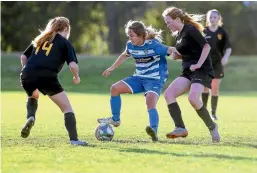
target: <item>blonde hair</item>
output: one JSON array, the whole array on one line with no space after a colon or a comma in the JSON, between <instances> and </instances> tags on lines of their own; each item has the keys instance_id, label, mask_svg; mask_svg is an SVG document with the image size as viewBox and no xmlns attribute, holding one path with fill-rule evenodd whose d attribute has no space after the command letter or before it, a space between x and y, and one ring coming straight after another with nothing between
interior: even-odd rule
<instances>
[{"instance_id":1,"label":"blonde hair","mask_svg":"<svg viewBox=\"0 0 257 173\"><path fill-rule=\"evenodd\" d=\"M54 18L49 20L49 21L46 27L43 31L40 30L41 33L32 41L32 43L34 47L38 47L42 46L43 43L47 41L50 43L52 42L55 37L57 33L57 32L61 32L67 29L70 31L70 24L69 19L68 19L65 17L56 17Z\"/></svg>"},{"instance_id":2,"label":"blonde hair","mask_svg":"<svg viewBox=\"0 0 257 173\"><path fill-rule=\"evenodd\" d=\"M143 22L139 21L133 21L131 20L126 23L128 24L125 24L125 32L128 37L129 35L129 31L130 29L134 31L139 37L141 36L146 39L157 39L161 44L163 41L162 34L162 30L159 30L159 31L151 26L145 26Z\"/></svg>"},{"instance_id":3,"label":"blonde hair","mask_svg":"<svg viewBox=\"0 0 257 173\"><path fill-rule=\"evenodd\" d=\"M209 10L206 15L206 21L205 26L209 26L210 22L209 19L212 12L216 12L220 18L218 22L218 26L222 26L223 24L223 19L219 11L215 9L211 9L213 10Z\"/></svg>"},{"instance_id":4,"label":"blonde hair","mask_svg":"<svg viewBox=\"0 0 257 173\"><path fill-rule=\"evenodd\" d=\"M181 9L174 7L169 7L165 9L162 14L163 17L168 16L172 18L174 21L176 18L180 18L181 21L185 24L190 24L192 25L198 30L202 33L204 29L204 26L200 23L199 22L203 20L204 20L204 15L198 14L189 14L185 12ZM176 36L176 33L175 34Z\"/></svg>"}]
</instances>

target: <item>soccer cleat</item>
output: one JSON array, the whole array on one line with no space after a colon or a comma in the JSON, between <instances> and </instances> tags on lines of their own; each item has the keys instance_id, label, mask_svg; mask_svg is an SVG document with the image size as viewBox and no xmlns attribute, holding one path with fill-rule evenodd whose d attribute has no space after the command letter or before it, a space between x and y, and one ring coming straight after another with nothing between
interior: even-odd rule
<instances>
[{"instance_id":1,"label":"soccer cleat","mask_svg":"<svg viewBox=\"0 0 257 173\"><path fill-rule=\"evenodd\" d=\"M211 118L214 120L218 120L217 116L215 115L217 114L212 114Z\"/></svg>"},{"instance_id":2,"label":"soccer cleat","mask_svg":"<svg viewBox=\"0 0 257 173\"><path fill-rule=\"evenodd\" d=\"M111 118L113 117L110 117L106 118L99 118L97 119L98 123L102 123L114 125L112 126L116 127L120 126L120 121L115 121Z\"/></svg>"},{"instance_id":3,"label":"soccer cleat","mask_svg":"<svg viewBox=\"0 0 257 173\"><path fill-rule=\"evenodd\" d=\"M145 128L147 134L151 137L153 142L157 142L158 140L157 134L156 133L154 129L149 126L147 126L146 129Z\"/></svg>"},{"instance_id":4,"label":"soccer cleat","mask_svg":"<svg viewBox=\"0 0 257 173\"><path fill-rule=\"evenodd\" d=\"M214 125L215 123L215 128L212 130L210 132L212 138L212 142L215 143L219 143L220 141L220 136L218 130L218 126L215 122Z\"/></svg>"},{"instance_id":5,"label":"soccer cleat","mask_svg":"<svg viewBox=\"0 0 257 173\"><path fill-rule=\"evenodd\" d=\"M21 131L21 137L23 138L27 138L29 136L31 129L35 122L35 118L33 117L31 117L27 119L26 123L23 127Z\"/></svg>"},{"instance_id":6,"label":"soccer cleat","mask_svg":"<svg viewBox=\"0 0 257 173\"><path fill-rule=\"evenodd\" d=\"M89 144L85 141L77 140L78 141L72 140L70 142L71 145L82 146L86 146Z\"/></svg>"},{"instance_id":7,"label":"soccer cleat","mask_svg":"<svg viewBox=\"0 0 257 173\"><path fill-rule=\"evenodd\" d=\"M166 134L166 137L168 138L175 139L173 138L183 137L184 138L188 136L188 132L186 128L175 127L177 128L173 129L175 130L171 132Z\"/></svg>"}]
</instances>

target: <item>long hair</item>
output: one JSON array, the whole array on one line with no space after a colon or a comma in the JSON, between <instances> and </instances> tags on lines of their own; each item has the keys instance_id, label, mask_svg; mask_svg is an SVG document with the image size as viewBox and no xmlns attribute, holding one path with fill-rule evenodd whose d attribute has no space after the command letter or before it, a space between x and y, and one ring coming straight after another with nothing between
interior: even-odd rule
<instances>
[{"instance_id":1,"label":"long hair","mask_svg":"<svg viewBox=\"0 0 257 173\"><path fill-rule=\"evenodd\" d=\"M56 17L54 18L49 20L49 21L45 29L44 30L40 30L39 29L40 33L32 42L32 43L34 47L38 47L42 46L43 43L47 41L50 43L52 42L55 37L57 33L57 32L61 32L67 29L70 31L70 24L69 20L65 17Z\"/></svg>"},{"instance_id":2,"label":"long hair","mask_svg":"<svg viewBox=\"0 0 257 173\"><path fill-rule=\"evenodd\" d=\"M145 39L157 39L161 44L163 41L162 34L162 30L159 30L159 31L151 26L145 26L143 22L139 21L133 21L131 20L126 23L128 24L125 24L125 32L127 36L129 35L129 31L130 29L134 31L139 37L141 36Z\"/></svg>"},{"instance_id":3,"label":"long hair","mask_svg":"<svg viewBox=\"0 0 257 173\"><path fill-rule=\"evenodd\" d=\"M202 33L204 29L204 26L200 23L199 22L203 20L204 20L204 15L198 14L189 14L185 12L181 9L174 7L170 7L166 9L165 9L162 14L163 17L168 16L172 18L174 21L176 18L180 18L181 21L185 24L190 24L192 25L198 30Z\"/></svg>"},{"instance_id":4,"label":"long hair","mask_svg":"<svg viewBox=\"0 0 257 173\"><path fill-rule=\"evenodd\" d=\"M209 21L211 13L214 12L216 12L217 13L219 17L218 26L222 26L223 24L223 19L219 11L215 9L211 9L213 10L209 10L206 15L206 21L205 26L209 26L210 21Z\"/></svg>"}]
</instances>

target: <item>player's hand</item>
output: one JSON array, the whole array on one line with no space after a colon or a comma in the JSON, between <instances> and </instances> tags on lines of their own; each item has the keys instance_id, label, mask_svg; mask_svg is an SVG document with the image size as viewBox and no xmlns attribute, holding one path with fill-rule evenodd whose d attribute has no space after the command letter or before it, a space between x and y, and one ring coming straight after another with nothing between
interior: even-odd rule
<instances>
[{"instance_id":1,"label":"player's hand","mask_svg":"<svg viewBox=\"0 0 257 173\"><path fill-rule=\"evenodd\" d=\"M224 66L228 64L228 59L226 58L222 58L221 62L222 66Z\"/></svg>"},{"instance_id":2,"label":"player's hand","mask_svg":"<svg viewBox=\"0 0 257 173\"><path fill-rule=\"evenodd\" d=\"M172 59L175 60L182 59L182 58L181 54L176 53L178 52L173 52L171 55Z\"/></svg>"},{"instance_id":3,"label":"player's hand","mask_svg":"<svg viewBox=\"0 0 257 173\"><path fill-rule=\"evenodd\" d=\"M74 85L75 84L79 84L80 82L80 77L75 77L74 75L73 80Z\"/></svg>"},{"instance_id":4,"label":"player's hand","mask_svg":"<svg viewBox=\"0 0 257 173\"><path fill-rule=\"evenodd\" d=\"M106 77L110 76L110 75L113 70L112 68L108 68L101 74Z\"/></svg>"},{"instance_id":5,"label":"player's hand","mask_svg":"<svg viewBox=\"0 0 257 173\"><path fill-rule=\"evenodd\" d=\"M191 65L190 68L191 71L194 71L200 68L202 66L198 64L193 64L195 65Z\"/></svg>"}]
</instances>

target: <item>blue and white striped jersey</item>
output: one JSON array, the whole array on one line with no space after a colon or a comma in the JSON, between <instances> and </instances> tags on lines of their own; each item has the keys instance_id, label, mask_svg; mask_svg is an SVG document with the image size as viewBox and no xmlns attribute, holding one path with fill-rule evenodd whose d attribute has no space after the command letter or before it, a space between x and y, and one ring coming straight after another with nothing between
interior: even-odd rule
<instances>
[{"instance_id":1,"label":"blue and white striped jersey","mask_svg":"<svg viewBox=\"0 0 257 173\"><path fill-rule=\"evenodd\" d=\"M135 76L154 79L158 79L162 81L163 82L165 82L168 76L167 63L166 58L168 47L165 45L161 44L158 40L154 39L150 40L145 40L144 44L141 46L137 46L133 45L129 40L127 43L126 50L127 54L132 56L135 60L136 70L133 76Z\"/></svg>"}]
</instances>

